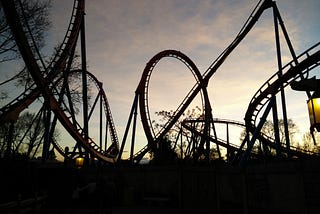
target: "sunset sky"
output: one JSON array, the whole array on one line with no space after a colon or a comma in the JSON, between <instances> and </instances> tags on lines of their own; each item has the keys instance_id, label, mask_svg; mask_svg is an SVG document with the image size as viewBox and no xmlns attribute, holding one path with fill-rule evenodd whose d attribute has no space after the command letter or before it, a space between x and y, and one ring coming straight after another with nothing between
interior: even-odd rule
<instances>
[{"instance_id":1,"label":"sunset sky","mask_svg":"<svg viewBox=\"0 0 320 214\"><path fill-rule=\"evenodd\" d=\"M258 2L257 0L121 0L91 0L86 2L86 36L88 69L102 82L107 95L118 134L121 141L133 100L135 91L146 63L157 53L166 49L173 49L178 50L187 55L197 66L202 74L218 56L233 40ZM209 82L208 89L214 117L242 121L249 103L253 95L268 78L277 71L272 9L267 9L253 29L228 58ZM320 0L277 0L277 5L297 55L320 41ZM150 84L150 101L151 113L161 110L174 110L179 104L195 83L192 74L177 60L162 60L157 69L162 72L154 72ZM43 52L49 55L56 44L62 40L69 22L73 0L65 1L52 1L53 6L51 14L52 26L47 36L47 45ZM309 125L305 93L293 91L287 87L287 95L288 117L293 119L299 127L302 134L308 130ZM284 38L281 33L283 66L291 60ZM143 132L139 133L137 139L143 138ZM320 78L319 69L314 72Z\"/></svg>"},{"instance_id":2,"label":"sunset sky","mask_svg":"<svg viewBox=\"0 0 320 214\"><path fill-rule=\"evenodd\" d=\"M258 2L246 0L202 1L194 0L190 1L174 0L157 1L149 0L139 0L135 1L125 0L91 0L86 2L86 35L88 70L97 76L102 82L107 95L118 134L121 141L127 122L135 91L146 63L158 52L168 49L178 50L187 55L197 66L202 74L218 56L233 40ZM272 9L267 9L250 33L228 58L209 82L208 89L214 117L243 121L246 110L253 95L270 76L277 71ZM149 98L151 114L160 110L175 110L180 103L195 83L191 73L177 60L163 60L151 77ZM320 2L316 0L278 0L277 4L295 50L298 54L320 41L320 17L319 12ZM308 131L309 125L306 103L306 95L302 92L293 92L288 88L287 98L288 116L299 126L301 134ZM61 41L68 24L73 1L53 1L53 8L52 15L53 25L49 34L48 41L52 42ZM282 56L284 65L290 60L287 47L282 36L281 41L283 45ZM144 134L141 130L137 135L138 144L143 138Z\"/></svg>"}]
</instances>

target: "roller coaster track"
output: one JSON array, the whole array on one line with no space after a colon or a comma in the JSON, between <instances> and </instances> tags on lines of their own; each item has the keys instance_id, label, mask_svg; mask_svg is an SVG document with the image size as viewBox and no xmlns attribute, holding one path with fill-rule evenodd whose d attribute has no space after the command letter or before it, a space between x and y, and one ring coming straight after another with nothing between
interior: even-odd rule
<instances>
[{"instance_id":1,"label":"roller coaster track","mask_svg":"<svg viewBox=\"0 0 320 214\"><path fill-rule=\"evenodd\" d=\"M150 118L148 102L148 87L151 75L153 70L157 64L162 58L169 57L177 59L187 66L187 68L191 71L193 75L196 80L196 84L191 91L187 96L188 97L192 96L191 100L198 94L192 93L194 88L198 87L203 89L203 96L207 97L206 87L203 87L202 77L200 72L192 60L182 53L178 51L174 50L165 50L155 55L147 64L144 70L139 84L135 93L139 94L139 104L141 119L144 130L148 140L148 145L141 150L135 154L134 159L137 160L141 160L141 159L151 147L156 146L156 142L163 137L172 126L178 119L182 115L183 111L187 108L187 105L180 105L174 114L175 116L168 121L167 125L163 127L159 132L155 133L154 129L153 129L151 120ZM205 108L204 103L203 106Z\"/></svg>"},{"instance_id":2,"label":"roller coaster track","mask_svg":"<svg viewBox=\"0 0 320 214\"><path fill-rule=\"evenodd\" d=\"M278 93L281 89L286 87L295 80L302 77L310 71L320 65L320 43L318 43L305 51L301 54L295 59L290 62L281 69L281 71L278 71L265 82L255 94L251 100L248 107L247 111L245 115L245 121L247 132L254 133L257 128L257 117L264 108L271 100L272 97ZM301 156L306 156L307 154L311 154L315 155L314 153L307 151L298 149L291 146L289 151L292 155ZM262 136L263 142L272 147L275 148L275 143L274 139L267 138ZM280 146L284 148L284 144Z\"/></svg>"},{"instance_id":3,"label":"roller coaster track","mask_svg":"<svg viewBox=\"0 0 320 214\"><path fill-rule=\"evenodd\" d=\"M115 159L113 155L106 154L91 138L85 139L82 133L82 128L74 125L66 114L61 108L52 91L49 87L53 82L53 78L61 72L62 72L65 67L68 57L73 53L79 33L83 15L84 15L84 0L75 0L71 19L65 39L51 64L51 70L45 75L40 69L33 54L28 41L22 28L20 21L17 17L17 13L14 2L1 0L7 20L14 36L18 47L28 70L33 78L34 81L38 88L32 91L34 92L29 94L24 94L24 98L16 99L17 104L13 105L16 109L7 111L11 113L15 111L19 113L18 111L22 110L36 99L37 95L41 93L45 100L46 105L53 111L60 122L73 138L83 146L88 153L92 154L99 159L107 162L114 163ZM109 107L107 107L106 111L110 111ZM117 138L113 136L115 140Z\"/></svg>"},{"instance_id":4,"label":"roller coaster track","mask_svg":"<svg viewBox=\"0 0 320 214\"><path fill-rule=\"evenodd\" d=\"M296 156L299 157L305 157L311 155L320 155L315 152L308 150L303 149L298 147L292 146L290 146L291 151L290 149L291 154ZM242 122L231 120L226 119L214 118L212 123L216 123L229 124L244 128L246 128L246 124ZM272 137L267 135L262 132L260 132L258 139L260 141L275 149L275 145L273 142L276 140ZM237 144L236 147L238 150L241 149ZM285 144L281 145L283 149L285 148ZM242 153L243 151L244 150L240 151Z\"/></svg>"},{"instance_id":5,"label":"roller coaster track","mask_svg":"<svg viewBox=\"0 0 320 214\"><path fill-rule=\"evenodd\" d=\"M189 131L194 133L198 136L202 136L203 135L203 131L201 130L196 130L193 125L192 127L190 124L199 123L205 123L205 120L201 119L193 119L189 120L185 120L181 123L182 127L186 128ZM237 153L239 149L239 145L233 144L231 143L226 140L222 139L212 136L208 136L211 142L213 142L219 145L219 146L223 146L223 147L231 150L232 151L237 151ZM211 122L214 123L229 124L237 126L243 128L245 128L245 124L238 121L231 120L221 119L214 118Z\"/></svg>"},{"instance_id":6,"label":"roller coaster track","mask_svg":"<svg viewBox=\"0 0 320 214\"><path fill-rule=\"evenodd\" d=\"M57 52L50 63L46 70L43 74L47 75L48 83L52 80L58 75L62 72L66 65L67 59L71 56L73 48L75 48L80 29L81 23L81 19L84 12L84 0L75 0L73 6L71 18L68 27L67 31L61 44ZM32 84L31 86L10 103L0 109L0 123L11 122L16 121L20 113L39 97L41 93L40 89L38 88L36 84ZM27 32L30 34L32 32Z\"/></svg>"},{"instance_id":7,"label":"roller coaster track","mask_svg":"<svg viewBox=\"0 0 320 214\"><path fill-rule=\"evenodd\" d=\"M174 117L170 120L164 125L162 130L155 135L152 130L151 132L149 127L152 127L149 114L148 107L148 95L147 97L148 89L148 84L151 72L161 58L165 57L170 54L165 51L161 52L153 57L147 64L145 68L137 90L140 95L140 110L142 123L148 140L148 144L154 144L160 139L169 131L193 100L199 92L202 89L207 86L209 80L212 76L223 63L229 55L238 45L242 41L252 28L262 14L264 10L272 7L273 3L271 0L266 0L259 2L240 31L236 37L232 42L218 57L210 66L207 70L192 88L174 113ZM196 67L190 59L189 65ZM146 150L148 147L143 148ZM141 154L140 150L138 154Z\"/></svg>"},{"instance_id":8,"label":"roller coaster track","mask_svg":"<svg viewBox=\"0 0 320 214\"><path fill-rule=\"evenodd\" d=\"M95 99L95 101L92 107L90 112L93 111L99 97L100 96L102 96L102 103L105 115L105 117L108 122L108 128L110 135L112 144L109 147L107 151L102 151L101 148L97 149L99 151L109 155L110 156L116 156L113 154L117 154L119 146L119 142L118 138L110 108L106 94L102 87L102 83L90 72L88 71L86 72L88 79L89 79L94 83L98 91L98 93ZM69 118L73 117L73 114L71 110L70 112L70 107L65 103L64 102L61 104L64 111L68 116ZM58 152L64 156L67 156L64 151L58 143L59 142L53 141L53 145L54 145ZM82 70L78 69L79 70L73 70L68 74L71 75L71 76L75 74L81 75L82 74ZM81 125L77 123L74 123L78 130L82 130ZM98 146L92 144L94 148ZM90 116L89 119L90 121Z\"/></svg>"},{"instance_id":9,"label":"roller coaster track","mask_svg":"<svg viewBox=\"0 0 320 214\"><path fill-rule=\"evenodd\" d=\"M296 156L299 157L306 157L312 155L319 155L318 153L308 150L293 146L290 146L291 151L290 149L291 154ZM231 120L217 118L213 118L213 123L216 123L229 124L241 127L247 129L246 124L242 122ZM258 140L270 146L270 147L275 149L275 144L273 143L275 140L273 137L269 136L262 132L260 132L260 137L259 135ZM286 145L283 144L281 145L284 149ZM237 146L238 150L240 149L238 145Z\"/></svg>"},{"instance_id":10,"label":"roller coaster track","mask_svg":"<svg viewBox=\"0 0 320 214\"><path fill-rule=\"evenodd\" d=\"M312 151L307 150L293 146L291 146L291 154L301 157L304 157L310 155L320 155ZM245 123L233 120L224 119L218 118L214 118L213 121L213 123L229 124L240 127L245 128L246 128L246 124ZM258 140L259 140L263 143L265 143L269 145L271 145L272 148L276 148L275 147L273 143L272 144L270 143L275 141L274 138L267 135L262 132L261 132L259 137ZM238 145L236 145L235 148L240 149ZM286 145L282 145L283 149L285 146ZM230 145L235 145L233 144L232 144ZM242 150L241 152L243 152Z\"/></svg>"},{"instance_id":11,"label":"roller coaster track","mask_svg":"<svg viewBox=\"0 0 320 214\"><path fill-rule=\"evenodd\" d=\"M257 116L261 111L268 101L270 101L271 97L276 94L280 91L281 87L285 87L289 85L295 80L303 75L307 73L311 70L320 65L320 43L316 44L298 56L296 60L293 60L286 65L279 71L278 71L265 82L259 89L255 94L251 100L245 115L245 120L247 128L251 131L253 131L257 121ZM279 72L283 73L279 79ZM298 62L298 64L295 63Z\"/></svg>"},{"instance_id":12,"label":"roller coaster track","mask_svg":"<svg viewBox=\"0 0 320 214\"><path fill-rule=\"evenodd\" d=\"M161 131L156 134L151 131L150 132L148 127L152 127L149 114L147 97L148 90L147 90L149 78L152 70L160 59L166 56L165 51L153 57L146 66L138 88L139 93L144 93L144 96L140 96L140 107L141 117L144 128L149 144L157 142L160 139L170 130L192 101L202 88L206 87L208 82L213 75L223 63L230 53L234 50L250 31L266 9L271 8L276 8L275 2L268 0L260 1L254 9L236 37L231 43L218 57L209 67L196 84L192 88L174 113L174 115L163 127ZM251 101L246 114L245 119L246 126L249 132L253 132L256 129L255 124L256 117L270 97L278 92L281 88L286 86L295 79L319 65L319 52L317 49L319 45L317 44L300 55L282 68L282 72L286 72L278 79L274 80L278 76L280 71L270 78L259 90ZM261 137L263 141L272 147L275 145L271 143L271 138ZM304 151L292 150L291 152L298 156L305 155ZM142 155L140 150L137 155ZM143 150L148 149L147 145Z\"/></svg>"},{"instance_id":13,"label":"roller coaster track","mask_svg":"<svg viewBox=\"0 0 320 214\"><path fill-rule=\"evenodd\" d=\"M227 140L216 137L210 135L209 137L210 141L229 150L233 152L237 152L237 154L242 154L245 152L245 148L244 148L239 145L234 144L229 142L229 140ZM190 124L197 123L205 123L205 121L200 119L201 120L194 119L190 120L186 120L181 123L182 126L191 132L197 135L198 136L202 136L204 131L200 130L196 130L193 125L192 127ZM320 155L315 152L296 147L292 146L289 148L291 149L290 153L295 156L300 157L307 157L311 155ZM218 118L214 118L211 123L218 124L223 124L237 126L241 128L246 129L246 127L245 123L238 121L231 120ZM258 136L258 140L274 149L275 149L275 143L271 143L275 141L275 139L261 132L259 138ZM251 151L251 155L254 157L259 157L259 154L254 151ZM285 148L285 145L282 145L283 148Z\"/></svg>"},{"instance_id":14,"label":"roller coaster track","mask_svg":"<svg viewBox=\"0 0 320 214\"><path fill-rule=\"evenodd\" d=\"M99 92L102 96L103 100L103 105L106 118L109 124L109 130L111 138L112 146L109 148L112 149L118 150L119 146L119 142L116 131L114 122L111 111L106 94L102 87L102 83L91 73L87 71L87 76L92 79L96 86L99 90ZM77 72L81 73L83 71L79 70L74 71Z\"/></svg>"},{"instance_id":15,"label":"roller coaster track","mask_svg":"<svg viewBox=\"0 0 320 214\"><path fill-rule=\"evenodd\" d=\"M175 58L185 64L192 73L195 78L197 82L196 85L200 85L202 77L199 70L193 62L185 55L178 51L174 50L166 50L159 53L152 58L147 64L142 75L141 80L137 89L137 91L140 95L140 108L143 126L144 127L147 138L151 140L151 139L158 138L163 132L164 128L157 133L154 132L151 121L149 112L148 101L148 87L151 75L153 70L156 65L162 58L169 57ZM180 105L178 108L177 112L184 106ZM184 111L180 111L181 115Z\"/></svg>"},{"instance_id":16,"label":"roller coaster track","mask_svg":"<svg viewBox=\"0 0 320 214\"><path fill-rule=\"evenodd\" d=\"M265 10L276 5L272 0L260 0L239 32L236 37L231 43L217 58L202 75L196 66L187 56L180 52L175 50L166 50L157 54L147 63L136 91L139 96L139 105L142 124L149 144L135 154L135 159L139 160L166 135L175 124L201 90L205 101L203 107L207 113L212 111L208 100L206 88L210 79L220 67L227 58L252 29ZM74 0L74 4L71 17L67 31L63 41L48 67L43 72L38 64L18 17L14 1L1 0L2 5L18 47L28 70L33 78L35 84L31 86L17 98L5 106L0 109L0 122L14 122L22 111L38 98L43 95L46 104L55 114L59 121L75 140L81 144L87 151L99 159L104 161L114 163L116 156L102 150L89 136L88 140L84 137L81 125L70 120L72 114L61 107L61 103L57 99L54 94L55 86L70 63L72 59L80 31L84 12L84 0ZM161 59L168 57L177 59L187 66L192 73L196 80L196 84L194 85L178 107L171 118L163 126L161 130L156 133L151 122L148 100L148 90L151 74L157 64ZM257 92L252 99L248 107L245 117L245 126L248 132L253 133L257 130L256 124L258 115L270 101L271 97L275 95L281 90L297 79L304 75L319 65L320 57L320 45L318 43L295 58L270 78ZM111 150L118 150L119 145L110 109L104 93L104 109L112 127L109 131L112 137L113 145ZM228 148L243 151L235 146L231 147L221 140L216 137L208 136L211 141ZM268 138L260 134L259 139L271 147L274 147L273 139ZM292 149L293 154L300 155L304 155L306 152ZM185 128L195 132L199 136L207 131L200 132L193 130L186 124ZM100 83L94 76L92 77L98 88L102 87ZM242 126L242 124L228 121L219 121L223 123L229 123Z\"/></svg>"}]
</instances>

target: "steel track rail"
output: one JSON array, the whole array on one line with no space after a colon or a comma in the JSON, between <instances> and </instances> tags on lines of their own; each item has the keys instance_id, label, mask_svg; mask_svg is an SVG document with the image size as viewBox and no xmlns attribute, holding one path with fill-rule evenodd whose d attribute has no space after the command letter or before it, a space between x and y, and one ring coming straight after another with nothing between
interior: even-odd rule
<instances>
[{"instance_id":1,"label":"steel track rail","mask_svg":"<svg viewBox=\"0 0 320 214\"><path fill-rule=\"evenodd\" d=\"M212 136L209 136L210 141L218 144L218 145L228 149L230 149L233 151L238 151L240 146L233 144L229 142L229 143L225 140L218 138L214 139L216 138ZM198 136L202 136L203 134L203 132L195 129L195 128L189 125L189 124L196 123L204 123L206 122L202 119L194 119L196 120L190 119L192 120L186 120L181 123L182 126L188 130L195 133ZM234 125L245 128L245 124L238 121L235 121L231 120L214 118L212 122L213 123L229 124Z\"/></svg>"},{"instance_id":2,"label":"steel track rail","mask_svg":"<svg viewBox=\"0 0 320 214\"><path fill-rule=\"evenodd\" d=\"M171 118L158 133L154 131L150 117L148 101L148 88L151 75L153 70L159 61L165 57L169 57L177 59L183 63L190 70L194 77L196 81L196 85L203 85L202 81L202 77L200 72L192 60L182 53L178 51L174 50L164 50L153 57L147 64L144 70L139 84L136 91L139 95L139 105L141 120L148 142L148 146L146 146L136 154L135 153L134 158L137 162L141 158L149 151L151 147L155 147L158 140L162 138L179 118L187 107L187 105L180 106L174 113L174 117ZM205 92L207 88L202 87ZM203 108L205 109L205 104L203 104Z\"/></svg>"},{"instance_id":3,"label":"steel track rail","mask_svg":"<svg viewBox=\"0 0 320 214\"><path fill-rule=\"evenodd\" d=\"M246 128L250 133L254 133L257 127L256 124L258 115L270 101L272 96L276 95L283 88L287 87L291 83L297 79L306 74L311 70L319 66L320 64L320 42L305 51L301 54L295 59L290 62L282 68L282 75L279 79L279 70L265 82L255 94L251 100L247 109L245 116L245 122ZM296 148L297 147L290 146L290 150L289 152L293 155L299 156L318 155L318 154L308 151ZM264 135L260 135L259 138L261 140L267 145L273 148L277 146L273 143L274 139L269 138ZM283 151L286 151L285 145L281 145Z\"/></svg>"},{"instance_id":4,"label":"steel track rail","mask_svg":"<svg viewBox=\"0 0 320 214\"><path fill-rule=\"evenodd\" d=\"M109 157L105 155L99 146L91 139L86 140L78 128L74 126L60 106L49 87L49 79L44 77L34 57L27 39L21 25L20 21L17 17L17 12L15 8L14 2L11 1L1 0L8 23L11 29L17 43L18 47L26 66L45 99L46 104L56 115L60 122L73 138L83 146L88 152L92 154L99 159L107 162L114 163L115 161L114 157ZM83 10L84 8L84 1L83 3Z\"/></svg>"},{"instance_id":5,"label":"steel track rail","mask_svg":"<svg viewBox=\"0 0 320 214\"><path fill-rule=\"evenodd\" d=\"M76 44L80 29L81 22L81 18L84 12L84 0L74 0L73 8L67 31L61 44L57 52L47 68L47 70L43 72L48 80L49 81L55 79L57 75L61 74L66 65L66 63L72 52L72 50ZM25 109L32 103L40 96L41 92L36 86L36 84L34 84L26 90L10 103L0 109L0 123L4 123L9 122L16 121L20 113ZM29 34L32 32L28 32Z\"/></svg>"},{"instance_id":6,"label":"steel track rail","mask_svg":"<svg viewBox=\"0 0 320 214\"><path fill-rule=\"evenodd\" d=\"M310 155L320 155L315 152L307 150L293 146L290 147L291 151L290 150L291 154L302 157ZM242 122L231 120L226 119L214 118L213 121L213 123L222 123L235 125L241 127L246 128L246 126L244 122ZM272 142L276 141L271 137L263 133L260 133L260 135L257 139L275 149L276 148L274 144ZM286 145L281 145L281 146L283 150L284 151Z\"/></svg>"},{"instance_id":7,"label":"steel track rail","mask_svg":"<svg viewBox=\"0 0 320 214\"><path fill-rule=\"evenodd\" d=\"M92 79L93 82L99 90L103 98L103 105L105 113L108 123L109 127L109 131L111 138L113 149L119 150L119 141L116 130L112 114L110 106L108 101L107 96L104 90L103 89L101 82L96 78L93 73L87 71L87 74L90 79ZM81 73L83 71L81 70L73 70L72 73L75 72Z\"/></svg>"},{"instance_id":8,"label":"steel track rail","mask_svg":"<svg viewBox=\"0 0 320 214\"><path fill-rule=\"evenodd\" d=\"M256 124L257 116L259 113L270 99L272 95L276 94L281 90L281 86L286 87L295 80L301 77L301 75L304 75L311 70L320 65L320 61L319 55L320 49L320 43L316 44L302 53L295 59L286 64L281 70L285 74L279 79L279 70L267 80L258 90L254 95L251 100L249 104L248 109L246 113L245 120L247 125L251 124L253 127Z\"/></svg>"},{"instance_id":9,"label":"steel track rail","mask_svg":"<svg viewBox=\"0 0 320 214\"><path fill-rule=\"evenodd\" d=\"M232 42L219 56L210 66L201 78L197 78L202 82L197 82L192 88L184 99L179 106L175 112L175 117L168 121L164 126L162 130L156 135L149 127L152 127L149 114L147 107L147 92L148 83L151 73L151 72L160 59L166 56L166 55L171 56L165 51L161 52L154 56L147 64L144 70L142 77L138 86L137 90L140 95L140 99L139 101L141 114L141 118L142 122L145 132L147 138L149 142L154 142L158 139L161 139L170 129L178 119L200 91L202 89L206 87L209 81L212 76L223 63L230 54L239 44L245 37L253 27L260 17L265 10L271 7L273 3L272 0L263 0L265 1L260 1L254 9L236 37ZM142 152L138 151L140 157ZM192 60L190 63L193 64Z\"/></svg>"}]
</instances>

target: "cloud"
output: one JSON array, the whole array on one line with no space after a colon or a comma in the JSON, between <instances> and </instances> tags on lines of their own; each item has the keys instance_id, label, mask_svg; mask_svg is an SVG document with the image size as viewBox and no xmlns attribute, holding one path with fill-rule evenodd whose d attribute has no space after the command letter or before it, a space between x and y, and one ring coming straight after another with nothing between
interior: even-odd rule
<instances>
[{"instance_id":1,"label":"cloud","mask_svg":"<svg viewBox=\"0 0 320 214\"><path fill-rule=\"evenodd\" d=\"M86 27L87 53L89 70L97 76L99 80L103 82L116 123L122 131L133 101L135 91L146 63L157 53L166 49L176 49L181 51L192 59L203 73L221 52L231 43L257 3L249 0L235 1L231 0L217 1L210 0L196 1L165 0L161 1L147 0L111 0L107 1L97 0L86 1ZM268 9L261 17L246 37L227 59L211 79L208 88L215 114L221 116L242 119L251 97L269 77L277 71L277 67L272 10ZM285 0L276 1L294 47L297 48L297 54L314 44L319 39L319 1L315 0L298 1ZM150 97L154 111L172 107L185 96L194 84L191 73L185 72L185 67L180 66L179 62L173 60L167 67L159 65L154 69L159 69L161 73L153 73L150 85ZM69 18L70 5L64 6L57 0L53 34L50 38L57 37L61 38L61 34L66 28L66 22ZM281 48L284 64L292 59L281 33Z\"/></svg>"}]
</instances>

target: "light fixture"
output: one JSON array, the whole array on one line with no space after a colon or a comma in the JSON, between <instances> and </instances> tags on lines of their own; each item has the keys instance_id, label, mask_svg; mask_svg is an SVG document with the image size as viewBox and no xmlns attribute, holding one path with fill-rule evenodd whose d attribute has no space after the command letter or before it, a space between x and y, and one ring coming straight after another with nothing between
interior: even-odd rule
<instances>
[{"instance_id":1,"label":"light fixture","mask_svg":"<svg viewBox=\"0 0 320 214\"><path fill-rule=\"evenodd\" d=\"M320 92L317 91L313 93L313 94L307 102L309 114L310 122L311 125L310 128L311 131L315 129L319 132L320 132Z\"/></svg>"},{"instance_id":2,"label":"light fixture","mask_svg":"<svg viewBox=\"0 0 320 214\"><path fill-rule=\"evenodd\" d=\"M312 91L314 92L307 102L309 114L310 124L311 124L310 129L311 132L313 132L315 128L319 133L320 131L320 79L316 79L315 75L314 77L313 77L309 79L303 79L299 81L294 81L290 84L292 89L294 90L301 91L305 91L309 92Z\"/></svg>"},{"instance_id":3,"label":"light fixture","mask_svg":"<svg viewBox=\"0 0 320 214\"><path fill-rule=\"evenodd\" d=\"M82 157L77 157L75 160L75 164L76 168L80 169L81 168L83 167L84 163L84 158Z\"/></svg>"}]
</instances>

